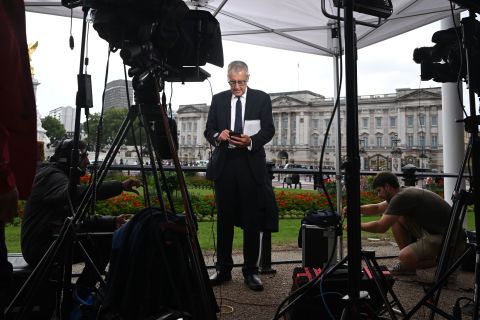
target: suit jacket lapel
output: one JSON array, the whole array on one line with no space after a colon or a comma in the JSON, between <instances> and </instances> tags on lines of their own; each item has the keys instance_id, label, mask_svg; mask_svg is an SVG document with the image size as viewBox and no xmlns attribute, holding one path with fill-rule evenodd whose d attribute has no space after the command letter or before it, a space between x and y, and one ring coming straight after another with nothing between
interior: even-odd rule
<instances>
[{"instance_id":1,"label":"suit jacket lapel","mask_svg":"<svg viewBox=\"0 0 480 320\"><path fill-rule=\"evenodd\" d=\"M227 128L230 129L231 127L231 96L232 96L230 92L228 92L225 106L226 110L225 114L226 116L225 123L227 124Z\"/></svg>"},{"instance_id":2,"label":"suit jacket lapel","mask_svg":"<svg viewBox=\"0 0 480 320\"><path fill-rule=\"evenodd\" d=\"M251 119L251 113L253 100L252 91L250 88L248 88L247 95L246 103L245 108L244 121L248 119Z\"/></svg>"}]
</instances>

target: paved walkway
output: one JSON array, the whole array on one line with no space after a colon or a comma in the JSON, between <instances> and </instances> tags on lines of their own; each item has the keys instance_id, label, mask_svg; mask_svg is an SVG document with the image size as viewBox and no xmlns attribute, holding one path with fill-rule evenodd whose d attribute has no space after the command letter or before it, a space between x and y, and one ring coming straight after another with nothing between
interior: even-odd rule
<instances>
[{"instance_id":1,"label":"paved walkway","mask_svg":"<svg viewBox=\"0 0 480 320\"><path fill-rule=\"evenodd\" d=\"M261 275L265 288L264 292L253 292L244 285L240 268L234 268L232 274L233 280L213 289L218 303L222 308L218 318L227 320L236 319L249 319L262 320L272 319L279 304L287 297L291 290L293 269L301 264L295 263L277 265L272 264L277 273ZM424 294L424 288L433 280L435 268L418 271L416 276L396 276L393 288L401 303L407 312L420 301ZM471 272L457 271L455 277L442 287L439 305L445 312L451 314L453 305L458 297L466 296L472 299L474 278ZM392 242L380 240L364 240L363 245L363 250L375 250L378 264L390 267L397 262L395 258L382 259L382 257L398 255L398 247ZM301 260L301 249L295 248L276 248L272 254L272 261L284 261ZM430 315L427 307L421 307L419 311L411 319L426 319ZM212 252L205 252L206 265L213 265ZM238 252L234 254L234 263L242 263L242 254ZM464 314L462 319L471 319Z\"/></svg>"}]
</instances>

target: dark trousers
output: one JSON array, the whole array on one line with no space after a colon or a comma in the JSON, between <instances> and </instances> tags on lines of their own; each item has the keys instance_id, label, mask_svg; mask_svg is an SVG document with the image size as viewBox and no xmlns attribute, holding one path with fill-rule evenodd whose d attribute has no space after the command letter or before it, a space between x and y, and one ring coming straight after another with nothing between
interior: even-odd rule
<instances>
[{"instance_id":1,"label":"dark trousers","mask_svg":"<svg viewBox=\"0 0 480 320\"><path fill-rule=\"evenodd\" d=\"M217 223L217 261L216 266L217 270L222 271L230 272L233 266L232 251L232 247L234 235L234 228L233 224L227 222L219 216ZM258 273L258 260L260 248L260 232L254 231L243 230L243 252L244 264L242 270L244 276Z\"/></svg>"},{"instance_id":2,"label":"dark trousers","mask_svg":"<svg viewBox=\"0 0 480 320\"><path fill-rule=\"evenodd\" d=\"M12 277L12 266L8 260L7 250L5 240L5 223L2 221L0 221L0 313L0 319L3 319L4 315L3 314L4 309L6 308L9 302L8 300L9 294L9 288L11 283Z\"/></svg>"},{"instance_id":3,"label":"dark trousers","mask_svg":"<svg viewBox=\"0 0 480 320\"><path fill-rule=\"evenodd\" d=\"M234 232L234 226L240 226L243 230L243 254L244 258L243 273L245 275L257 273L258 269L257 265L260 247L260 232L261 228L258 217L261 216L258 201L258 187L248 165L247 150L232 149L234 150L228 150L224 168L220 176L215 182L215 189L218 214L217 225L217 270L230 272L233 266L232 253L232 247Z\"/></svg>"}]
</instances>

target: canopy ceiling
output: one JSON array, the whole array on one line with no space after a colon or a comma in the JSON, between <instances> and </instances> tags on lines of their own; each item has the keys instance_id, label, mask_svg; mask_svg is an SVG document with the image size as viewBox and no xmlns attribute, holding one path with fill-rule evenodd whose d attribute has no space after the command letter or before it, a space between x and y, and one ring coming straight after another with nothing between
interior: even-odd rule
<instances>
[{"instance_id":1,"label":"canopy ceiling","mask_svg":"<svg viewBox=\"0 0 480 320\"><path fill-rule=\"evenodd\" d=\"M329 47L329 25L333 22L322 13L321 0L203 0L199 1L185 1L193 9L192 2L202 9L211 11L216 17L220 23L223 40L227 40L326 56L332 55L333 51ZM362 48L444 18L451 16L450 4L449 0L392 0L394 13L377 28L357 25L358 48ZM60 0L25 0L27 11L57 15L70 16L70 10L61 6ZM361 14L355 14L357 20L377 23L379 19ZM337 12L332 0L325 0L326 11L333 14ZM81 17L82 13L80 8L74 8L74 17Z\"/></svg>"}]
</instances>

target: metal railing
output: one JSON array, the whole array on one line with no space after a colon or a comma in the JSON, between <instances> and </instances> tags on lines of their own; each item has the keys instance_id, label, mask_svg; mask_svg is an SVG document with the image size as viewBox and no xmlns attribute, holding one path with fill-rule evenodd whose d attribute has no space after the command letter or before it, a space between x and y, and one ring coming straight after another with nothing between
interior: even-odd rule
<instances>
[{"instance_id":1,"label":"metal railing","mask_svg":"<svg viewBox=\"0 0 480 320\"><path fill-rule=\"evenodd\" d=\"M398 176L402 178L406 186L414 186L419 181L429 178L435 179L438 178L456 178L458 174L420 171L416 167L406 165L402 173L394 173ZM290 264L301 263L301 260L272 261L271 256L271 232L264 232L262 236L262 245L260 261L260 272L264 274L277 272L271 266L275 264ZM275 168L271 163L266 165L273 181L277 176L277 180L288 175L295 174L303 175L312 177L319 176L320 173L318 169L296 168L283 169L281 168ZM112 165L108 170L125 172L132 174L141 171L141 165ZM182 171L186 173L202 173L206 172L206 166L182 166ZM328 176L335 177L336 173L333 169L322 170L321 174ZM361 176L374 176L380 171L361 171ZM166 171L175 171L174 167L170 165L166 165L162 167ZM143 168L148 171L152 170L152 166L144 165ZM316 189L315 181L312 188ZM208 266L208 268L214 268L214 266ZM235 267L242 265L234 264Z\"/></svg>"}]
</instances>

